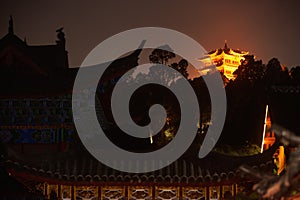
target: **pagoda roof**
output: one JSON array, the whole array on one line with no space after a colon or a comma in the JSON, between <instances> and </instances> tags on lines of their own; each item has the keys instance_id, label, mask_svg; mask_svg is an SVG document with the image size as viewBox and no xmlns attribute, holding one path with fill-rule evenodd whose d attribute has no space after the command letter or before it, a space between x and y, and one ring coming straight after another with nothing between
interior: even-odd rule
<instances>
[{"instance_id":1,"label":"pagoda roof","mask_svg":"<svg viewBox=\"0 0 300 200\"><path fill-rule=\"evenodd\" d=\"M225 44L223 48L216 49L209 52L207 54L211 56L216 56L220 55L224 53L225 54L234 56L236 55L243 56L248 54L249 52L238 50L240 49L233 49L228 47L227 42L225 39Z\"/></svg>"},{"instance_id":2,"label":"pagoda roof","mask_svg":"<svg viewBox=\"0 0 300 200\"><path fill-rule=\"evenodd\" d=\"M2 163L9 173L16 177L41 181L51 183L73 184L77 185L89 183L92 181L95 185L99 184L116 183L128 184L139 183L149 184L153 183L160 184L212 184L220 182L225 182L232 183L240 179L238 167L243 164L245 164L261 170L271 172L274 167L274 163L272 161L272 157L278 145L274 145L264 153L251 156L240 157L224 155L213 151L206 157L202 159L196 158L190 158L183 156L168 166L153 172L136 174L123 172L110 168L98 161L87 152L81 144L76 144L80 146L75 153L71 151L53 155L44 156L28 155L24 156L15 152L11 149L7 148L3 163Z\"/></svg>"},{"instance_id":3,"label":"pagoda roof","mask_svg":"<svg viewBox=\"0 0 300 200\"><path fill-rule=\"evenodd\" d=\"M213 50L209 52L208 51L208 55L216 55L214 56L221 55L223 53L229 55L235 55L240 54L241 56L249 54L247 53L249 52L245 52L240 50L228 48L229 49L224 49L220 48L220 49Z\"/></svg>"}]
</instances>

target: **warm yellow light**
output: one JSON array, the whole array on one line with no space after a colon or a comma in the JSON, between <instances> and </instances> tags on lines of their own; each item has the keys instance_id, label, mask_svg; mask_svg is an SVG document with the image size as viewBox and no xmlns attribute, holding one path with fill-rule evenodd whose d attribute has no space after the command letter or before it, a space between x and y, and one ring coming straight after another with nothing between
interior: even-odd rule
<instances>
[{"instance_id":1,"label":"warm yellow light","mask_svg":"<svg viewBox=\"0 0 300 200\"><path fill-rule=\"evenodd\" d=\"M173 137L173 135L170 131L169 129L164 132L166 137L169 138Z\"/></svg>"},{"instance_id":2,"label":"warm yellow light","mask_svg":"<svg viewBox=\"0 0 300 200\"><path fill-rule=\"evenodd\" d=\"M152 131L150 129L150 143L153 144L153 140Z\"/></svg>"},{"instance_id":3,"label":"warm yellow light","mask_svg":"<svg viewBox=\"0 0 300 200\"><path fill-rule=\"evenodd\" d=\"M263 152L264 142L265 135L266 131L267 122L268 108L268 104L266 107L265 116L264 125L263 134L261 148L261 154Z\"/></svg>"},{"instance_id":4,"label":"warm yellow light","mask_svg":"<svg viewBox=\"0 0 300 200\"><path fill-rule=\"evenodd\" d=\"M284 146L280 146L279 148L278 159L278 175L284 170L285 166L285 157L284 150Z\"/></svg>"},{"instance_id":5,"label":"warm yellow light","mask_svg":"<svg viewBox=\"0 0 300 200\"><path fill-rule=\"evenodd\" d=\"M218 70L224 73L224 74L228 79L233 80L235 79L235 75L232 73L241 65L241 61L245 59L244 56L249 54L250 53L246 51L234 50L228 47L226 41L225 43L225 47L222 49L218 49L203 56L201 57L203 58L198 59L203 65L203 67L199 69L200 75L204 75L211 71L212 70L216 68L214 67L208 67L213 65L217 66L217 70Z\"/></svg>"}]
</instances>

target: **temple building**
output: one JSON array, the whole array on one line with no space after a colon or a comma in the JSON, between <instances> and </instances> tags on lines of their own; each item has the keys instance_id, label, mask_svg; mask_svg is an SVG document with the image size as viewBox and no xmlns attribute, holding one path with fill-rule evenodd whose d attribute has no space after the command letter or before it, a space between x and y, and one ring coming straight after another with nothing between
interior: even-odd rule
<instances>
[{"instance_id":1,"label":"temple building","mask_svg":"<svg viewBox=\"0 0 300 200\"><path fill-rule=\"evenodd\" d=\"M204 74L208 73L211 69L212 64L213 65L217 67L217 70L221 72L230 80L235 78L234 71L240 66L242 61L245 59L244 56L249 54L249 52L233 49L229 48L227 45L227 41L225 41L225 43L224 48L217 49L209 52L203 57L198 60L203 63L204 67L201 69L200 74Z\"/></svg>"},{"instance_id":2,"label":"temple building","mask_svg":"<svg viewBox=\"0 0 300 200\"><path fill-rule=\"evenodd\" d=\"M34 199L46 199L81 200L123 200L127 199L134 200L142 199L151 200L173 200L177 199L190 200L205 200L230 199L245 191L249 185L250 179L241 178L238 168L242 163L269 173L274 169L273 155L278 146L273 145L261 154L241 157L226 155L213 151L203 159L198 159L199 144L190 147L184 155L168 166L152 172L135 174L119 171L111 168L98 161L86 150L78 136L74 123L72 111L72 93L74 81L79 68L69 68L67 53L65 48L66 40L62 28L57 30L57 39L54 44L37 46L29 45L14 34L13 19L10 18L8 33L0 41L0 150L0 180L1 186L0 197L4 199ZM111 62L110 69L105 72L105 77L99 81L99 91L102 95L100 101L96 106L98 121L107 130L111 130L111 117L108 113L111 92L118 79L128 70L138 65L139 56L141 51L139 48L126 56ZM209 53L219 64L218 69L223 70L227 76L233 78L232 74L235 68L247 53L230 49L225 45L224 49ZM86 104L96 99L87 99ZM88 66L85 70L91 70ZM74 91L79 93L85 91Z\"/></svg>"}]
</instances>

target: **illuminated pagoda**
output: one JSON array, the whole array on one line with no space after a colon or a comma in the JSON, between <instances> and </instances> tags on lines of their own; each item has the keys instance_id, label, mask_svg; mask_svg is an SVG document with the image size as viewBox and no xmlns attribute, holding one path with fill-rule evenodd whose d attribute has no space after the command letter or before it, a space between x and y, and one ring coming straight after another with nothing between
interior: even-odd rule
<instances>
[{"instance_id":1,"label":"illuminated pagoda","mask_svg":"<svg viewBox=\"0 0 300 200\"><path fill-rule=\"evenodd\" d=\"M10 18L9 32L0 41L0 74L1 78L0 115L1 165L1 185L9 184L10 190L0 191L0 197L30 199L32 193L41 199L85 200L90 199L117 200L130 199L134 200L141 199L184 199L188 200L195 199L205 200L236 196L242 190L247 181L240 179L238 168L241 164L247 164L267 172L272 170L274 166L272 159L276 146L274 145L263 153L251 156L239 157L225 155L212 151L206 158L198 159L197 153L199 149L191 148L178 160L166 167L153 172L137 174L121 172L108 167L97 160L85 149L78 136L73 122L71 97L74 82L78 68L69 68L65 46L66 41L62 29L57 30L57 39L56 44L51 45L31 46L16 36L13 30L13 22ZM128 70L138 65L138 61L141 50L137 50L112 62L105 78L99 81L99 87L101 91L111 91L118 78ZM106 115L109 97L104 97L104 101L95 106L100 124L105 126L107 131L111 129L111 117ZM21 184L23 188L18 190Z\"/></svg>"},{"instance_id":2,"label":"illuminated pagoda","mask_svg":"<svg viewBox=\"0 0 300 200\"><path fill-rule=\"evenodd\" d=\"M240 66L242 61L245 59L244 56L249 54L249 52L238 50L232 49L227 46L227 41L225 41L225 43L224 48L217 49L207 53L208 54L198 60L204 64L202 65L204 65L200 72L200 74L205 74L209 72L212 65L215 65L220 72L224 73L225 76L230 80L235 78L234 74L233 74L236 69Z\"/></svg>"}]
</instances>

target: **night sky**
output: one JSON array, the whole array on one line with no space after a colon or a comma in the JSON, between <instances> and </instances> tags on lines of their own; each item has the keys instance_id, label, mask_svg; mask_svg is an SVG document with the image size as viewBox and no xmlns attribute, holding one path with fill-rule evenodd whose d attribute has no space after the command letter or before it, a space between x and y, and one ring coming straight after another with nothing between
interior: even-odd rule
<instances>
[{"instance_id":1,"label":"night sky","mask_svg":"<svg viewBox=\"0 0 300 200\"><path fill-rule=\"evenodd\" d=\"M9 14L13 15L15 32L20 38L26 37L28 44L32 45L45 44L55 44L56 34L55 30L63 26L66 34L70 65L74 67L80 65L84 58L98 43L115 34L128 29L146 26L153 26L169 28L185 33L196 40L208 51L223 47L226 38L229 47L250 51L251 54L255 54L258 59L262 59L265 64L273 57L277 57L285 65L289 67L300 65L300 2L296 0L282 1L229 1L218 0L208 1L175 0L151 1L136 0L84 1L76 1L71 0L61 1L49 1L29 0L25 1L9 0L0 0L0 38L7 33Z\"/></svg>"}]
</instances>

